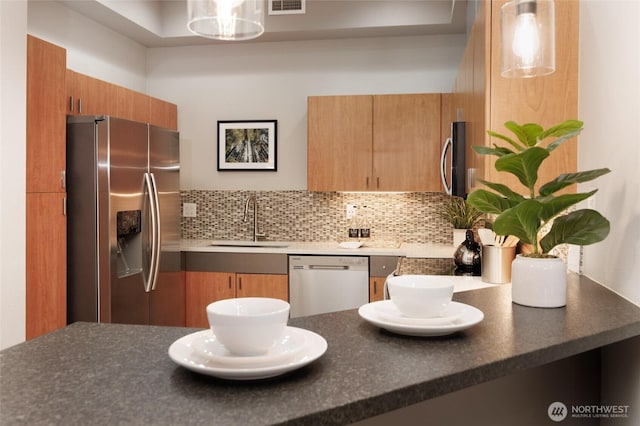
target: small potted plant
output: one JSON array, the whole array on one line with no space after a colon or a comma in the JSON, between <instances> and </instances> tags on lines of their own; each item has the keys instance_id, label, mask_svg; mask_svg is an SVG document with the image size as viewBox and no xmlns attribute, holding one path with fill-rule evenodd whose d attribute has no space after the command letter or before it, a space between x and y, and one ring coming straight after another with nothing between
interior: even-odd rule
<instances>
[{"instance_id":1,"label":"small potted plant","mask_svg":"<svg viewBox=\"0 0 640 426\"><path fill-rule=\"evenodd\" d=\"M493 223L493 230L499 235L514 235L523 243L531 245L531 253L517 255L512 265L512 301L523 305L541 307L558 307L566 305L566 266L562 260L549 253L553 248L561 244L588 245L602 241L609 234L610 222L594 209L577 209L567 213L567 209L585 200L596 193L597 189L583 193L557 193L570 185L590 181L611 171L606 168L564 174L536 188L540 166L559 146L582 131L583 123L577 120L568 120L545 130L535 122L520 125L512 121L505 123L505 127L515 135L516 139L491 131L487 134L507 142L509 146L473 146L474 151L482 155L494 155L498 157L495 163L496 170L513 174L528 191L525 197L516 190L500 183L480 181L491 190L477 189L469 194L467 202L482 212L497 215ZM549 138L556 138L544 146L542 142ZM549 231L543 236L542 228L549 226Z\"/></svg>"},{"instance_id":2,"label":"small potted plant","mask_svg":"<svg viewBox=\"0 0 640 426\"><path fill-rule=\"evenodd\" d=\"M452 196L449 201L444 203L444 204L439 212L439 216L451 223L454 229L453 233L454 233L453 243L454 247L458 247L465 239L466 234L466 230L471 229L477 224L484 214L465 201L463 198Z\"/></svg>"}]
</instances>

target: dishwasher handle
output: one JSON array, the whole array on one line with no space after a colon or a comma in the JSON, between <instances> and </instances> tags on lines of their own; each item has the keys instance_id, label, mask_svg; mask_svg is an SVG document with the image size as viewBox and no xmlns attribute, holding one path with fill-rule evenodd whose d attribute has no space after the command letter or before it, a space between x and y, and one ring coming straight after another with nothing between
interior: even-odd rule
<instances>
[{"instance_id":1,"label":"dishwasher handle","mask_svg":"<svg viewBox=\"0 0 640 426\"><path fill-rule=\"evenodd\" d=\"M348 270L350 266L346 265L309 265L309 269L314 270Z\"/></svg>"}]
</instances>

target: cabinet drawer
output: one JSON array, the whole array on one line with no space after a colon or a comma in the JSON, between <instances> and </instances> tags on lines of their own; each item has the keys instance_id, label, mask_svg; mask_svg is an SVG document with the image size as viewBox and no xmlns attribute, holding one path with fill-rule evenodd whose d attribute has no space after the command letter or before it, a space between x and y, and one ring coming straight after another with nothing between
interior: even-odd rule
<instances>
[{"instance_id":1,"label":"cabinet drawer","mask_svg":"<svg viewBox=\"0 0 640 426\"><path fill-rule=\"evenodd\" d=\"M399 257L395 256L371 256L369 264L370 266L370 277L386 277L395 270L398 264Z\"/></svg>"}]
</instances>

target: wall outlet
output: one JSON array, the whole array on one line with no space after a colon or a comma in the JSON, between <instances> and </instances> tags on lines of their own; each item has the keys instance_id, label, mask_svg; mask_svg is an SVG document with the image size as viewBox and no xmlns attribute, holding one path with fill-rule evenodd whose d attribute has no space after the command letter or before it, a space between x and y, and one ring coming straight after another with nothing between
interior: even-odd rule
<instances>
[{"instance_id":1,"label":"wall outlet","mask_svg":"<svg viewBox=\"0 0 640 426\"><path fill-rule=\"evenodd\" d=\"M346 219L348 220L352 218L356 213L356 206L351 204L347 204L346 207Z\"/></svg>"},{"instance_id":2,"label":"wall outlet","mask_svg":"<svg viewBox=\"0 0 640 426\"><path fill-rule=\"evenodd\" d=\"M183 217L196 217L197 213L197 204L195 203L183 203Z\"/></svg>"}]
</instances>

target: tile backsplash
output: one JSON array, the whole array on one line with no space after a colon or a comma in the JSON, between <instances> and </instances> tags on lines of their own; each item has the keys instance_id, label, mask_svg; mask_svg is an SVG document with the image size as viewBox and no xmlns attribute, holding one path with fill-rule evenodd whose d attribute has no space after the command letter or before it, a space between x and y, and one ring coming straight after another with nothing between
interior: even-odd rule
<instances>
[{"instance_id":1,"label":"tile backsplash","mask_svg":"<svg viewBox=\"0 0 640 426\"><path fill-rule=\"evenodd\" d=\"M452 226L437 215L438 209L451 197L440 193L349 193L294 191L243 191L221 190L186 190L181 192L181 203L195 203L197 207L197 217L181 217L182 239L248 240L252 238L253 226L253 205L250 209L247 223L242 222L246 197L253 196L257 198L259 230L267 234L265 239L275 241L347 241L346 205L366 206L371 223L371 239L375 242L396 242L452 244Z\"/></svg>"}]
</instances>

